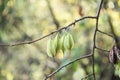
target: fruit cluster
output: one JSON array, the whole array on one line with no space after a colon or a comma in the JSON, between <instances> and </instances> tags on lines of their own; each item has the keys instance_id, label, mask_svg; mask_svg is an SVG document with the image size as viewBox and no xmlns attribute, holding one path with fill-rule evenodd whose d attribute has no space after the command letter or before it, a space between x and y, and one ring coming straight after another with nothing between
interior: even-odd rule
<instances>
[{"instance_id":1,"label":"fruit cluster","mask_svg":"<svg viewBox=\"0 0 120 80\"><path fill-rule=\"evenodd\" d=\"M63 54L66 50L71 50L73 48L74 44L73 36L69 33L67 32L61 36L60 35L58 32L56 36L54 39L54 40L50 38L47 45L47 52L48 56L53 57L57 54L58 51L62 50Z\"/></svg>"}]
</instances>

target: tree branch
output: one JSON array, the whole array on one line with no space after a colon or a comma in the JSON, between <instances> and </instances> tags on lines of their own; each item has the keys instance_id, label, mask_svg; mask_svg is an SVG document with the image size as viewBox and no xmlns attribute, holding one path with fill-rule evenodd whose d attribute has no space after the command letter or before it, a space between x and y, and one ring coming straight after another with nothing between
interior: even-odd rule
<instances>
[{"instance_id":1,"label":"tree branch","mask_svg":"<svg viewBox=\"0 0 120 80\"><path fill-rule=\"evenodd\" d=\"M88 54L88 55L83 56L71 61L64 65L60 67L50 74L43 79L44 80L46 80L57 73L58 72L65 67L81 59L87 58L92 56L92 54Z\"/></svg>"},{"instance_id":2,"label":"tree branch","mask_svg":"<svg viewBox=\"0 0 120 80\"><path fill-rule=\"evenodd\" d=\"M48 5L49 10L51 14L53 21L57 28L58 30L60 26L60 25L53 12L53 10L50 4L49 0L46 0L46 1Z\"/></svg>"},{"instance_id":3,"label":"tree branch","mask_svg":"<svg viewBox=\"0 0 120 80\"><path fill-rule=\"evenodd\" d=\"M68 25L62 28L60 28L46 35L34 40L30 41L22 42L14 43L4 44L0 44L0 46L16 46L20 45L31 44L43 39L51 35L64 29L66 29L71 26L80 21L86 19L95 19L97 17L91 16L87 16L76 20Z\"/></svg>"},{"instance_id":4,"label":"tree branch","mask_svg":"<svg viewBox=\"0 0 120 80\"><path fill-rule=\"evenodd\" d=\"M89 74L82 78L81 80L83 80L91 76L93 76L93 73Z\"/></svg>"},{"instance_id":5,"label":"tree branch","mask_svg":"<svg viewBox=\"0 0 120 80\"><path fill-rule=\"evenodd\" d=\"M93 38L93 42L92 53L93 54L92 57L92 66L93 70L92 68L93 72L93 80L96 80L95 75L95 71L94 66L95 62L94 59L94 55L96 44L96 36L98 29L98 25L99 17L102 6L103 0L101 0L99 4L98 10L96 16L96 24Z\"/></svg>"},{"instance_id":6,"label":"tree branch","mask_svg":"<svg viewBox=\"0 0 120 80\"><path fill-rule=\"evenodd\" d=\"M98 30L98 32L106 35L113 38L113 35L107 33L100 30Z\"/></svg>"},{"instance_id":7,"label":"tree branch","mask_svg":"<svg viewBox=\"0 0 120 80\"><path fill-rule=\"evenodd\" d=\"M109 51L104 49L98 48L100 47L95 47L96 49L106 52L111 52Z\"/></svg>"},{"instance_id":8,"label":"tree branch","mask_svg":"<svg viewBox=\"0 0 120 80\"><path fill-rule=\"evenodd\" d=\"M118 46L116 47L120 49L120 42L119 38L116 34L112 23L111 20L110 16L108 16L108 20L111 30L111 31L113 35L114 41L115 39L115 45Z\"/></svg>"}]
</instances>

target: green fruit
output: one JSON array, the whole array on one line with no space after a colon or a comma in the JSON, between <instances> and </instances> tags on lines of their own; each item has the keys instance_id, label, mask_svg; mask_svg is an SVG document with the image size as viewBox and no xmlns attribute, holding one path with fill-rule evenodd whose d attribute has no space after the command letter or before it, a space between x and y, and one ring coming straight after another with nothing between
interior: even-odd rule
<instances>
[{"instance_id":1,"label":"green fruit","mask_svg":"<svg viewBox=\"0 0 120 80\"><path fill-rule=\"evenodd\" d=\"M56 53L60 50L60 34L58 33L55 38L54 41L54 42Z\"/></svg>"},{"instance_id":2,"label":"green fruit","mask_svg":"<svg viewBox=\"0 0 120 80\"><path fill-rule=\"evenodd\" d=\"M70 50L72 49L74 45L74 41L72 35L70 33L66 33L68 34L66 35L64 45L65 49Z\"/></svg>"},{"instance_id":3,"label":"green fruit","mask_svg":"<svg viewBox=\"0 0 120 80\"><path fill-rule=\"evenodd\" d=\"M47 46L47 53L49 57L54 57L56 53L54 44L52 39L49 39Z\"/></svg>"},{"instance_id":4,"label":"green fruit","mask_svg":"<svg viewBox=\"0 0 120 80\"><path fill-rule=\"evenodd\" d=\"M61 44L61 49L63 52L64 54L65 49L64 45L65 41L65 35L66 37L65 33L61 38L61 42L60 40Z\"/></svg>"},{"instance_id":5,"label":"green fruit","mask_svg":"<svg viewBox=\"0 0 120 80\"><path fill-rule=\"evenodd\" d=\"M69 49L71 50L73 48L74 44L73 36L70 34L68 35L69 39L69 45L70 43Z\"/></svg>"}]
</instances>

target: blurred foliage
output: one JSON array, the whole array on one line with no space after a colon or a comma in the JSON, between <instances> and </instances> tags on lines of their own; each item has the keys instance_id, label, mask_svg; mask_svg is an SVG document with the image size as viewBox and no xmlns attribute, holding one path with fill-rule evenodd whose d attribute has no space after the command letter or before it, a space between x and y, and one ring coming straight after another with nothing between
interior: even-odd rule
<instances>
[{"instance_id":1,"label":"blurred foliage","mask_svg":"<svg viewBox=\"0 0 120 80\"><path fill-rule=\"evenodd\" d=\"M58 22L59 22L60 26L64 27L74 20L84 16L95 16L97 11L100 0L49 0L54 16L51 16L51 14L46 0L0 0L0 44L11 43L27 41L33 40L45 35L55 30L57 26L54 24L53 17L55 17ZM46 43L50 37L54 37L56 35L53 35L42 40L34 43L32 44L24 45L11 47L0 46L0 80L41 80L45 75L50 73L59 67L59 66L64 64L83 55L89 54L91 50L92 40L94 34L93 33L95 25L95 20L89 19L77 23L73 28L72 26L69 30L74 37L75 42L75 46L70 53L66 52L63 56L60 52L54 59L47 56L46 49ZM110 16L116 33L120 35L120 26L119 28L120 22L120 7L120 0L104 0L103 8L101 11L99 23L99 29L103 31L111 34L111 32L108 21L108 16ZM84 59L74 63L63 69L61 71L51 78L51 80L81 80L81 78L89 74L91 74L92 70L91 58L87 58L89 59ZM113 80L113 76L114 77L119 80L114 74L113 67L109 62L108 59L108 53L96 50L95 53L95 73L97 77L97 80ZM96 42L97 46L98 46L104 49L108 50L112 47L113 43L113 39L103 34L99 33L97 33L97 38ZM90 78L86 80L92 80L92 76ZM81 8L81 12L79 12L79 8Z\"/></svg>"}]
</instances>

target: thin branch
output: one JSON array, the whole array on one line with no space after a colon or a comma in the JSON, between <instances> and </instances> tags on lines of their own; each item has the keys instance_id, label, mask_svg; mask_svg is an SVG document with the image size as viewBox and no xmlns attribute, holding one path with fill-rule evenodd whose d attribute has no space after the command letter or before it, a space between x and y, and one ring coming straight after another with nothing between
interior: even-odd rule
<instances>
[{"instance_id":1,"label":"thin branch","mask_svg":"<svg viewBox=\"0 0 120 80\"><path fill-rule=\"evenodd\" d=\"M99 4L98 10L96 15L97 21L99 18L100 13L102 6L103 0L101 0Z\"/></svg>"},{"instance_id":2,"label":"thin branch","mask_svg":"<svg viewBox=\"0 0 120 80\"><path fill-rule=\"evenodd\" d=\"M113 38L113 35L107 33L100 30L98 30L98 32L106 35Z\"/></svg>"},{"instance_id":3,"label":"thin branch","mask_svg":"<svg viewBox=\"0 0 120 80\"><path fill-rule=\"evenodd\" d=\"M48 5L49 10L52 17L53 21L57 28L57 30L60 26L60 25L54 14L53 10L50 4L49 0L46 0L46 1Z\"/></svg>"},{"instance_id":4,"label":"thin branch","mask_svg":"<svg viewBox=\"0 0 120 80\"><path fill-rule=\"evenodd\" d=\"M94 54L96 43L95 45L96 41L96 36L98 28L98 24L100 12L102 7L102 4L103 0L101 0L99 4L98 10L96 16L96 24L93 38L93 42L92 53L93 54L92 57L92 63L93 75L93 80L96 80L95 75L95 70L94 65L95 63L94 58Z\"/></svg>"},{"instance_id":5,"label":"thin branch","mask_svg":"<svg viewBox=\"0 0 120 80\"><path fill-rule=\"evenodd\" d=\"M97 17L91 16L87 16L76 20L65 27L58 29L46 35L34 40L30 41L22 42L14 43L4 44L0 44L0 46L16 46L20 45L31 44L38 41L43 39L51 35L64 29L67 29L69 27L82 20L90 18L88 19L95 19Z\"/></svg>"},{"instance_id":6,"label":"thin branch","mask_svg":"<svg viewBox=\"0 0 120 80\"><path fill-rule=\"evenodd\" d=\"M62 69L67 66L81 59L84 59L92 56L92 54L88 54L88 55L83 56L71 61L64 65L60 67L50 74L43 79L44 80L46 80L54 75Z\"/></svg>"},{"instance_id":7,"label":"thin branch","mask_svg":"<svg viewBox=\"0 0 120 80\"><path fill-rule=\"evenodd\" d=\"M109 51L104 49L98 48L100 47L95 47L96 49L106 52L111 52Z\"/></svg>"},{"instance_id":8,"label":"thin branch","mask_svg":"<svg viewBox=\"0 0 120 80\"><path fill-rule=\"evenodd\" d=\"M120 49L120 42L119 38L116 34L111 20L110 16L108 16L108 20L111 30L112 33L115 41L115 45Z\"/></svg>"},{"instance_id":9,"label":"thin branch","mask_svg":"<svg viewBox=\"0 0 120 80\"><path fill-rule=\"evenodd\" d=\"M110 16L108 16L108 22L110 26L112 34L113 34L113 38L114 37L116 42L117 42L116 37L115 30L114 32L113 24L112 24Z\"/></svg>"},{"instance_id":10,"label":"thin branch","mask_svg":"<svg viewBox=\"0 0 120 80\"><path fill-rule=\"evenodd\" d=\"M93 74L92 72L91 74L89 74L82 78L81 80L83 80L94 75Z\"/></svg>"}]
</instances>

